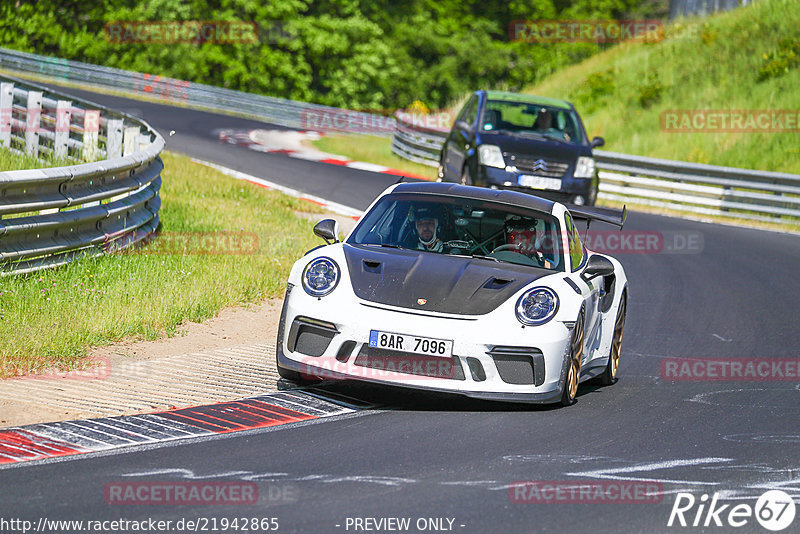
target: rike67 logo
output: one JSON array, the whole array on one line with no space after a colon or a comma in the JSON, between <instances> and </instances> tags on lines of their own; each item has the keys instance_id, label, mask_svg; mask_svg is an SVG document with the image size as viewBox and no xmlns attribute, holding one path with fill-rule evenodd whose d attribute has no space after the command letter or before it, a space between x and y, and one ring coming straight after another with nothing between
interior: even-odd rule
<instances>
[{"instance_id":1,"label":"rike67 logo","mask_svg":"<svg viewBox=\"0 0 800 534\"><path fill-rule=\"evenodd\" d=\"M754 517L763 528L775 532L782 531L791 525L795 517L796 511L796 506L790 495L780 490L769 490L760 496L754 506L747 504L719 504L719 495L715 492L709 502L709 495L703 494L698 500L690 493L678 492L666 526L697 527L732 527L737 528L749 524Z\"/></svg>"}]
</instances>

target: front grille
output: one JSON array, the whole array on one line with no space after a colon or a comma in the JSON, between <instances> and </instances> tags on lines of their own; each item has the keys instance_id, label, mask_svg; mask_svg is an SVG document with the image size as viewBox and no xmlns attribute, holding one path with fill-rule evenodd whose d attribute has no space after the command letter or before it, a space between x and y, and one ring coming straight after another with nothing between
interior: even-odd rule
<instances>
[{"instance_id":1,"label":"front grille","mask_svg":"<svg viewBox=\"0 0 800 534\"><path fill-rule=\"evenodd\" d=\"M395 351L370 347L365 344L360 350L354 362L356 365L383 371L391 371L439 379L465 380L464 372L458 357L447 358ZM379 371L375 377L380 377Z\"/></svg>"},{"instance_id":2,"label":"front grille","mask_svg":"<svg viewBox=\"0 0 800 534\"><path fill-rule=\"evenodd\" d=\"M498 346L491 349L488 353L493 359L502 381L513 385L532 385L539 386L544 383L544 357L540 349L525 347L510 347Z\"/></svg>"},{"instance_id":3,"label":"front grille","mask_svg":"<svg viewBox=\"0 0 800 534\"><path fill-rule=\"evenodd\" d=\"M553 178L560 178L564 176L569 167L569 162L561 162L535 157L519 155L511 155L510 158L512 164L516 166L519 171L529 175Z\"/></svg>"}]
</instances>

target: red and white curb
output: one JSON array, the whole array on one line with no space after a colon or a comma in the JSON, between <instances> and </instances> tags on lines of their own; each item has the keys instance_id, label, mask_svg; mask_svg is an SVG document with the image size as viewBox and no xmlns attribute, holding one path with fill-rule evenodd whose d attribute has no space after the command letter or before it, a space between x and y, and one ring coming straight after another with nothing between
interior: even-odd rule
<instances>
[{"instance_id":1,"label":"red and white curb","mask_svg":"<svg viewBox=\"0 0 800 534\"><path fill-rule=\"evenodd\" d=\"M330 201L314 195L307 194L291 188L265 180L261 178L225 167L212 162L192 158L191 161L214 169L228 176L245 181L269 189L273 189L293 197L302 199L311 202L320 206L331 212L350 217L357 221L363 213L361 210Z\"/></svg>"},{"instance_id":2,"label":"red and white curb","mask_svg":"<svg viewBox=\"0 0 800 534\"><path fill-rule=\"evenodd\" d=\"M138 445L151 444L188 438L270 427L352 413L355 409L331 402L301 391L287 391L272 393L242 400L173 410L159 413L37 424L0 430L0 468L22 462L82 454Z\"/></svg>"},{"instance_id":3,"label":"red and white curb","mask_svg":"<svg viewBox=\"0 0 800 534\"><path fill-rule=\"evenodd\" d=\"M331 154L308 148L302 142L317 140L324 136L324 133L312 131L278 130L219 130L219 140L232 144L267 153L281 153L293 158L341 166L370 172L430 180L431 178L376 164L351 160L343 156Z\"/></svg>"}]
</instances>

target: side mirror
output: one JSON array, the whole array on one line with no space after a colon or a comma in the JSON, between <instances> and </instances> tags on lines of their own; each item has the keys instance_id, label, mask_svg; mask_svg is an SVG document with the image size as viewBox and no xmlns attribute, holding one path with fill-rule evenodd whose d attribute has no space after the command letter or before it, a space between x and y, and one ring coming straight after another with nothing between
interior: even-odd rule
<instances>
[{"instance_id":1,"label":"side mirror","mask_svg":"<svg viewBox=\"0 0 800 534\"><path fill-rule=\"evenodd\" d=\"M594 137L591 142L591 147L594 148L604 146L605 143L604 138L600 137Z\"/></svg>"},{"instance_id":2,"label":"side mirror","mask_svg":"<svg viewBox=\"0 0 800 534\"><path fill-rule=\"evenodd\" d=\"M588 281L599 276L607 276L613 274L614 270L613 264L605 257L598 255L593 255L589 257L586 267L581 275L584 280Z\"/></svg>"},{"instance_id":3,"label":"side mirror","mask_svg":"<svg viewBox=\"0 0 800 534\"><path fill-rule=\"evenodd\" d=\"M472 131L472 127L466 122L463 120L457 120L454 125L457 129L465 131Z\"/></svg>"},{"instance_id":4,"label":"side mirror","mask_svg":"<svg viewBox=\"0 0 800 534\"><path fill-rule=\"evenodd\" d=\"M324 219L316 224L313 229L314 234L324 240L328 244L332 244L338 242L339 226L338 222L333 219Z\"/></svg>"}]
</instances>

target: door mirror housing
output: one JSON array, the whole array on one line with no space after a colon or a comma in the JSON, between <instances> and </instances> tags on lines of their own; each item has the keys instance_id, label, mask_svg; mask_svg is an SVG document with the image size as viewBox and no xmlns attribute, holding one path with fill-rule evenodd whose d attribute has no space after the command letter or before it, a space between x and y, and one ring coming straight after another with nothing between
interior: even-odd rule
<instances>
[{"instance_id":1,"label":"door mirror housing","mask_svg":"<svg viewBox=\"0 0 800 534\"><path fill-rule=\"evenodd\" d=\"M591 142L591 147L594 148L601 147L605 145L605 143L604 138L600 137L594 137Z\"/></svg>"},{"instance_id":2,"label":"door mirror housing","mask_svg":"<svg viewBox=\"0 0 800 534\"><path fill-rule=\"evenodd\" d=\"M459 130L471 132L472 130L472 126L467 123L466 121L462 120L457 120L454 126Z\"/></svg>"},{"instance_id":3,"label":"door mirror housing","mask_svg":"<svg viewBox=\"0 0 800 534\"><path fill-rule=\"evenodd\" d=\"M337 221L333 219L325 219L320 221L314 226L313 231L315 235L323 239L329 245L338 242L339 229L339 225Z\"/></svg>"},{"instance_id":4,"label":"door mirror housing","mask_svg":"<svg viewBox=\"0 0 800 534\"><path fill-rule=\"evenodd\" d=\"M600 276L607 276L614 273L614 267L610 260L602 256L594 254L588 258L588 260L581 277L587 281Z\"/></svg>"}]
</instances>

